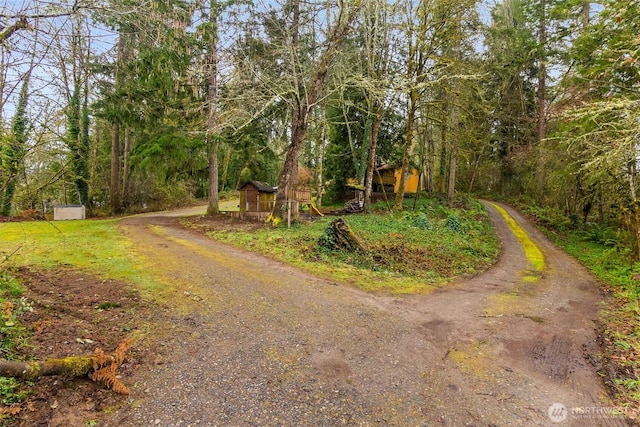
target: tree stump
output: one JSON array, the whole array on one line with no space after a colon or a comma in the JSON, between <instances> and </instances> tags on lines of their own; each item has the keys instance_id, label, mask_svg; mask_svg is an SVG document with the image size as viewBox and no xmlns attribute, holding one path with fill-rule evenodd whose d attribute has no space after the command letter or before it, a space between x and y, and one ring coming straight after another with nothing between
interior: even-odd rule
<instances>
[{"instance_id":1,"label":"tree stump","mask_svg":"<svg viewBox=\"0 0 640 427\"><path fill-rule=\"evenodd\" d=\"M319 244L327 249L336 250L342 250L350 252L357 252L362 253L366 252L365 247L348 225L342 218L338 218L330 223L323 236L319 239Z\"/></svg>"}]
</instances>

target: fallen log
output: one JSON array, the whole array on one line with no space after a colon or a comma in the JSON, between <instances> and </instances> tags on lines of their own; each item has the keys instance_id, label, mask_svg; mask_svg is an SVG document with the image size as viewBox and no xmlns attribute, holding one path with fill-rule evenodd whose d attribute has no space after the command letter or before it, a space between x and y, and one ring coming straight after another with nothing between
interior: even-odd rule
<instances>
[{"instance_id":1,"label":"fallen log","mask_svg":"<svg viewBox=\"0 0 640 427\"><path fill-rule=\"evenodd\" d=\"M103 356L73 356L60 359L54 358L43 361L0 361L0 376L23 378L29 380L34 380L42 376L49 376L58 375L70 378L87 375L93 371L114 362L115 358L112 356L101 355Z\"/></svg>"},{"instance_id":2,"label":"fallen log","mask_svg":"<svg viewBox=\"0 0 640 427\"><path fill-rule=\"evenodd\" d=\"M69 378L81 377L87 375L94 381L102 383L108 388L120 394L129 394L129 389L116 378L116 371L125 359L126 353L132 343L132 339L127 339L118 346L113 355L106 354L100 349L96 349L94 355L80 356L72 356L64 358L51 358L44 361L0 361L0 376L21 378L28 380L35 380L43 376L52 376L57 375Z\"/></svg>"}]
</instances>

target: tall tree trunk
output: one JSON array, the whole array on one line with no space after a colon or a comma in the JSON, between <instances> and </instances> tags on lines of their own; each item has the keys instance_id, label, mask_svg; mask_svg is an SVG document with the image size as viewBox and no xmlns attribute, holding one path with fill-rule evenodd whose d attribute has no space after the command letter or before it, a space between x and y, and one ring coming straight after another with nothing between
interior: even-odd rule
<instances>
[{"instance_id":1,"label":"tall tree trunk","mask_svg":"<svg viewBox=\"0 0 640 427\"><path fill-rule=\"evenodd\" d=\"M110 183L111 187L110 189L111 209L112 213L116 214L120 212L121 207L120 194L120 125L117 119L115 119L112 124L111 151L111 168Z\"/></svg>"},{"instance_id":2,"label":"tall tree trunk","mask_svg":"<svg viewBox=\"0 0 640 427\"><path fill-rule=\"evenodd\" d=\"M364 87L364 93L367 100L367 118L364 142L367 146L366 173L364 183L365 190L363 207L366 214L371 212L371 198L373 190L373 177L376 170L376 160L379 132L384 114L384 94L387 88L381 83L387 75L390 51L388 39L390 30L387 24L387 10L382 2L369 2L366 7L364 19L366 34L364 41L364 52L366 56L366 76L372 79L374 83L374 88Z\"/></svg>"},{"instance_id":3,"label":"tall tree trunk","mask_svg":"<svg viewBox=\"0 0 640 427\"><path fill-rule=\"evenodd\" d=\"M398 190L395 196L394 210L402 210L405 188L406 178L409 172L410 166L410 158L412 149L414 133L414 127L418 94L415 86L420 78L422 61L418 59L421 53L418 45L419 41L414 40L414 33L412 25L408 25L408 38L409 43L408 50L407 79L414 84L409 90L408 114L405 135L405 142L403 150L400 181ZM418 38L422 41L423 32L419 31ZM424 25L424 20L420 24L421 30Z\"/></svg>"},{"instance_id":4,"label":"tall tree trunk","mask_svg":"<svg viewBox=\"0 0 640 427\"><path fill-rule=\"evenodd\" d=\"M623 214L628 217L629 229L631 235L631 239L630 243L632 255L635 261L640 260L640 201L638 197L636 189L637 175L637 160L635 159L628 161L627 168L628 182L631 208Z\"/></svg>"},{"instance_id":5,"label":"tall tree trunk","mask_svg":"<svg viewBox=\"0 0 640 427\"><path fill-rule=\"evenodd\" d=\"M545 170L544 161L545 157L541 143L546 137L546 84L547 70L546 66L547 56L546 51L547 47L546 10L546 0L540 0L540 5L538 52L538 77L537 100L537 117L536 140L538 152L536 156L533 186L529 193L536 194L537 197L541 197L544 192Z\"/></svg>"},{"instance_id":6,"label":"tall tree trunk","mask_svg":"<svg viewBox=\"0 0 640 427\"><path fill-rule=\"evenodd\" d=\"M438 185L438 192L444 195L446 191L447 161L447 145L449 141L449 103L447 98L446 91L443 91L443 101L441 125L440 152L439 164Z\"/></svg>"},{"instance_id":7,"label":"tall tree trunk","mask_svg":"<svg viewBox=\"0 0 640 427\"><path fill-rule=\"evenodd\" d=\"M460 135L460 101L461 83L460 79L456 79L454 86L455 93L454 98L451 118L451 122L453 131L449 159L449 167L447 203L450 208L454 206L455 198L456 167L457 159L457 153ZM461 16L459 14L456 19L456 32L457 40L455 48L455 55L459 65L462 60L462 48L461 44L462 34Z\"/></svg>"},{"instance_id":8,"label":"tall tree trunk","mask_svg":"<svg viewBox=\"0 0 640 427\"><path fill-rule=\"evenodd\" d=\"M89 165L90 157L90 140L89 129L90 125L89 108L89 85L88 78L85 78L83 89L83 98L80 117L80 132L81 130L79 145L79 149L82 160L82 165L81 165L83 180L80 191L80 201L89 210L91 210L91 205L89 195L89 184L91 176L91 173Z\"/></svg>"},{"instance_id":9,"label":"tall tree trunk","mask_svg":"<svg viewBox=\"0 0 640 427\"><path fill-rule=\"evenodd\" d=\"M367 172L365 180L364 210L367 214L371 212L371 200L373 177L376 165L375 161L379 131L383 118L383 107L381 103L378 103L378 107L374 114L374 118L371 127L367 164Z\"/></svg>"},{"instance_id":10,"label":"tall tree trunk","mask_svg":"<svg viewBox=\"0 0 640 427\"><path fill-rule=\"evenodd\" d=\"M217 49L218 34L217 25L217 0L211 0L210 5L210 21L213 27L209 50L208 108L207 133L209 176L208 175L209 185L207 215L216 215L219 211L219 198L218 189L219 185L218 160L218 140L215 134L217 123L217 92L218 88L217 83L218 54Z\"/></svg>"},{"instance_id":11,"label":"tall tree trunk","mask_svg":"<svg viewBox=\"0 0 640 427\"><path fill-rule=\"evenodd\" d=\"M546 57L546 45L547 41L546 28L546 0L540 0L540 12L538 50L538 78L537 101L537 112L538 116L537 125L537 130L536 139L539 144L546 136Z\"/></svg>"},{"instance_id":12,"label":"tall tree trunk","mask_svg":"<svg viewBox=\"0 0 640 427\"><path fill-rule=\"evenodd\" d=\"M297 114L292 124L291 141L286 153L285 160L280 177L273 210L271 217L271 222L275 223L280 222L274 218L284 219L287 207L287 198L290 190L292 190L297 180L297 165L300 152L308 126L307 112L307 105L299 105Z\"/></svg>"},{"instance_id":13,"label":"tall tree trunk","mask_svg":"<svg viewBox=\"0 0 640 427\"><path fill-rule=\"evenodd\" d=\"M122 191L122 200L125 207L130 203L130 183L129 178L131 165L130 164L130 155L132 148L132 131L128 128L126 128L125 131L123 152Z\"/></svg>"},{"instance_id":14,"label":"tall tree trunk","mask_svg":"<svg viewBox=\"0 0 640 427\"><path fill-rule=\"evenodd\" d=\"M73 89L67 107L67 143L72 159L72 168L74 175L74 182L79 195L80 203L85 205L84 195L86 195L83 176L83 161L80 146L80 136L81 132L80 125L80 118L81 114L80 107L80 84L74 73Z\"/></svg>"},{"instance_id":15,"label":"tall tree trunk","mask_svg":"<svg viewBox=\"0 0 640 427\"><path fill-rule=\"evenodd\" d=\"M315 171L316 189L316 206L319 210L322 206L322 194L324 190L323 180L324 182L324 169L323 171L324 164L325 146L327 125L326 114L326 105L323 104L321 111L322 116L320 119L322 126L319 138L316 142L315 151L316 167Z\"/></svg>"},{"instance_id":16,"label":"tall tree trunk","mask_svg":"<svg viewBox=\"0 0 640 427\"><path fill-rule=\"evenodd\" d=\"M295 123L299 123L300 120L308 121L309 110L315 101L313 103L305 104L302 101L304 89L298 86L291 113L292 120L291 124L292 128L292 141L293 137ZM292 38L291 47L294 52L298 52L300 48L299 44L300 32L300 0L292 0L292 25L291 23ZM285 188L285 202L293 188L298 182L298 176L299 168L298 161L299 155L306 131L308 127L308 122L300 138L295 160L289 164L290 169L288 185ZM297 218L298 214L298 204L289 204L286 208L292 211L290 213L293 218ZM295 63L292 69L295 76L300 71ZM304 112L300 111L302 107L306 110Z\"/></svg>"},{"instance_id":17,"label":"tall tree trunk","mask_svg":"<svg viewBox=\"0 0 640 427\"><path fill-rule=\"evenodd\" d=\"M68 137L67 145L70 150L72 158L72 169L74 173L74 180L78 194L80 203L87 206L88 202L88 169L87 165L88 143L83 127L87 126L88 119L85 115L84 102L82 108L80 103L81 91L81 86L74 72L74 77L73 90L67 108L67 139Z\"/></svg>"},{"instance_id":18,"label":"tall tree trunk","mask_svg":"<svg viewBox=\"0 0 640 427\"><path fill-rule=\"evenodd\" d=\"M219 213L219 197L218 186L219 182L218 177L219 173L218 158L217 152L218 148L218 143L214 141L210 142L211 146L208 160L209 170L208 178L209 182L208 200L207 215L214 215Z\"/></svg>"},{"instance_id":19,"label":"tall tree trunk","mask_svg":"<svg viewBox=\"0 0 640 427\"><path fill-rule=\"evenodd\" d=\"M435 161L435 142L432 134L431 133L431 124L429 127L425 127L426 151L426 172L425 170L426 179L425 188L428 193L433 193L435 189L434 179Z\"/></svg>"},{"instance_id":20,"label":"tall tree trunk","mask_svg":"<svg viewBox=\"0 0 640 427\"><path fill-rule=\"evenodd\" d=\"M453 136L450 146L449 161L449 171L447 193L447 204L450 208L454 206L456 173L456 167L458 143L459 136L457 131ZM452 120L453 128L457 130L459 123L459 105L454 105L453 109Z\"/></svg>"},{"instance_id":21,"label":"tall tree trunk","mask_svg":"<svg viewBox=\"0 0 640 427\"><path fill-rule=\"evenodd\" d=\"M74 111L71 113L75 122L72 137L75 150L74 154L74 163L75 181L81 205L88 206L89 196L88 149L88 123L89 119L88 115L87 96L88 86L86 72L84 76L84 84L82 84L83 71L85 68L86 58L82 48L82 38L80 32L80 24L74 25L72 44L73 70L73 96L74 100L70 104Z\"/></svg>"},{"instance_id":22,"label":"tall tree trunk","mask_svg":"<svg viewBox=\"0 0 640 427\"><path fill-rule=\"evenodd\" d=\"M111 210L113 214L119 213L121 209L120 172L120 118L116 117L112 119L111 140L111 154L110 191ZM121 85L122 75L122 67L124 63L125 55L125 43L123 33L120 33L117 45L117 52L115 76L115 90L117 91Z\"/></svg>"}]
</instances>

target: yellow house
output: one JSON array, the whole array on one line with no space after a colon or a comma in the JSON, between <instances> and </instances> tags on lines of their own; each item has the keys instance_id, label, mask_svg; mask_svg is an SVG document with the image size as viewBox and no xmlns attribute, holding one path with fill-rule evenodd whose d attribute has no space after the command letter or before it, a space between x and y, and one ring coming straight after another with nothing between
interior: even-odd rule
<instances>
[{"instance_id":1,"label":"yellow house","mask_svg":"<svg viewBox=\"0 0 640 427\"><path fill-rule=\"evenodd\" d=\"M373 192L382 192L383 190L389 193L399 193L402 170L402 168L394 168L387 165L379 168L374 175L373 180ZM412 168L405 182L405 193L415 193L418 191L419 183L419 174L417 169Z\"/></svg>"}]
</instances>

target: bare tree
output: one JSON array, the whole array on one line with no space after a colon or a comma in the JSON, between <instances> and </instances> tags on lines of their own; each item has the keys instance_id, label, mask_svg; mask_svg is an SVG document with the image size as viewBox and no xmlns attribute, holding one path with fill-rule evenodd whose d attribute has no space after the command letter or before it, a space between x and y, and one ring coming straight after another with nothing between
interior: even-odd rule
<instances>
[{"instance_id":1,"label":"bare tree","mask_svg":"<svg viewBox=\"0 0 640 427\"><path fill-rule=\"evenodd\" d=\"M292 112L290 135L289 143L279 180L274 207L270 220L273 223L278 223L285 217L287 197L288 193L296 183L297 179L298 163L299 156L309 124L309 112L320 100L323 88L331 65L339 53L341 45L351 30L352 23L361 6L361 0L356 0L350 3L340 3L334 23L328 31L317 60L308 68L303 69L300 74L294 71L291 100ZM291 56L296 65L301 64L298 40L299 12L299 0L293 0L291 37L289 47ZM327 8L327 14L332 12Z\"/></svg>"},{"instance_id":2,"label":"bare tree","mask_svg":"<svg viewBox=\"0 0 640 427\"><path fill-rule=\"evenodd\" d=\"M367 104L364 141L368 146L365 177L364 182L365 191L364 196L364 212L371 212L371 197L373 185L373 178L376 167L376 156L379 132L384 116L384 104L390 89L388 78L390 55L390 35L391 27L388 21L388 11L386 2L373 1L367 3L366 11L364 19L365 41L364 45L365 71L365 84L363 89Z\"/></svg>"}]
</instances>

